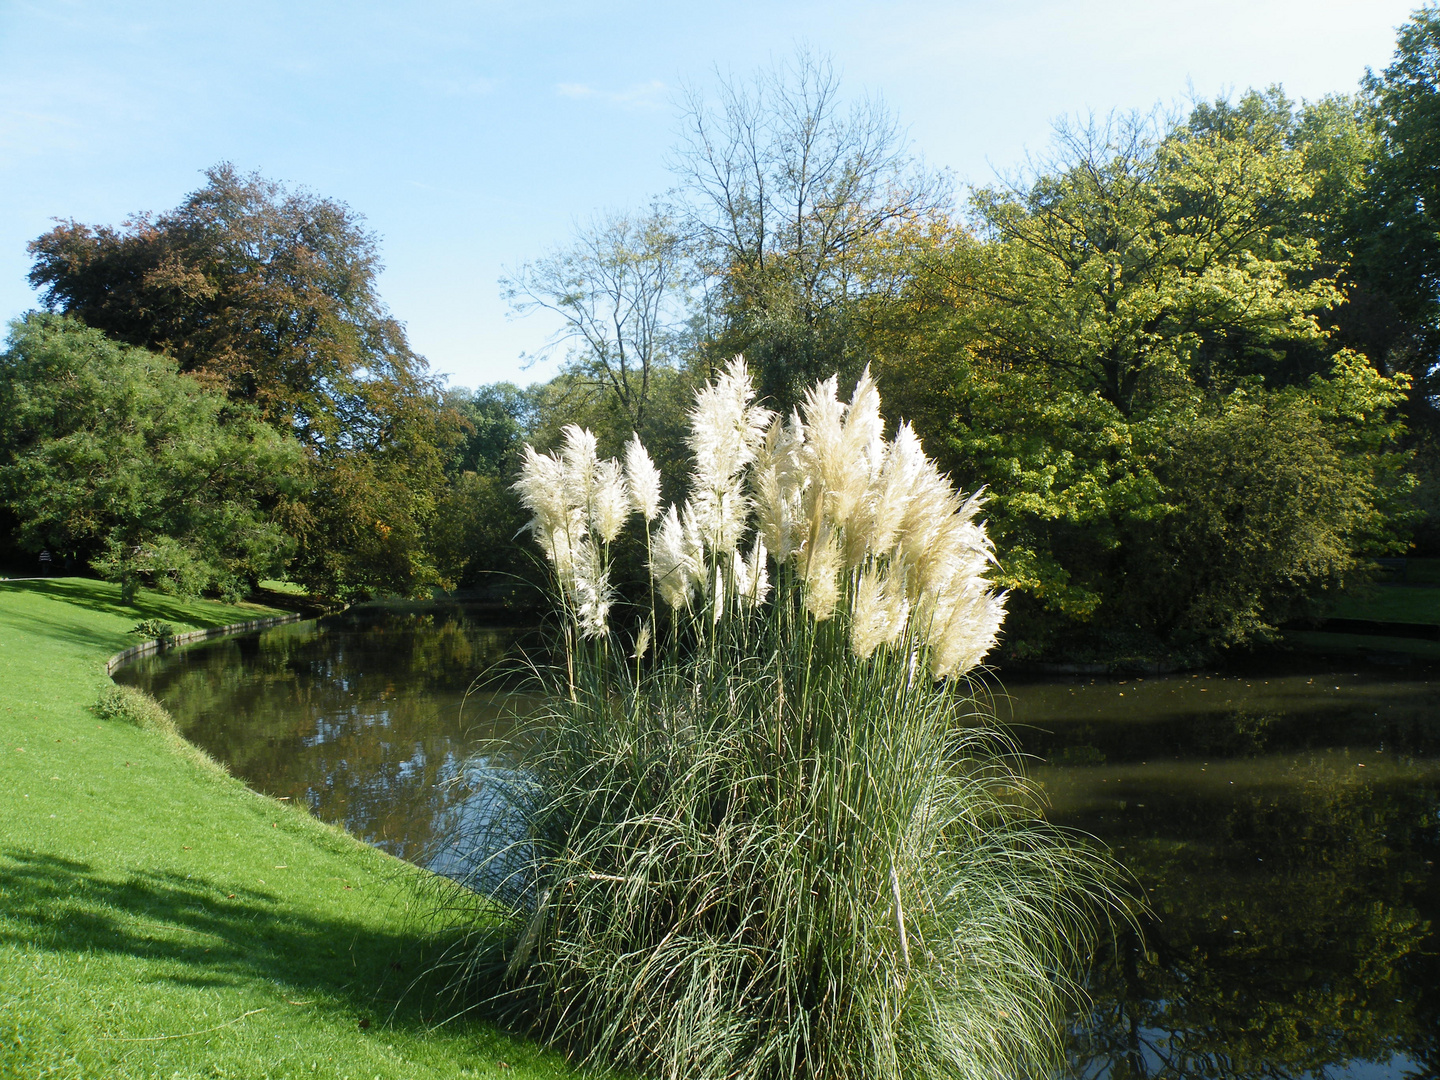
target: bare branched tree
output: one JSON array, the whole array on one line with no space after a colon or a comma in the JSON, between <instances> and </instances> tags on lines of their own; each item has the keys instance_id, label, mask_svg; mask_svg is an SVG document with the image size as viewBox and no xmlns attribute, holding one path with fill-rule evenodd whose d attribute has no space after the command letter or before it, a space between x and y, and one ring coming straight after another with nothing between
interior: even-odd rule
<instances>
[{"instance_id":1,"label":"bare branched tree","mask_svg":"<svg viewBox=\"0 0 1440 1080\"><path fill-rule=\"evenodd\" d=\"M578 229L571 244L522 266L501 281L503 296L517 315L541 309L558 314L564 323L545 346L547 351L565 347L572 372L604 393L612 393L633 429L641 428L655 370L675 365L684 321L682 286L685 268L678 236L668 213L657 208L642 216L611 212Z\"/></svg>"},{"instance_id":2,"label":"bare branched tree","mask_svg":"<svg viewBox=\"0 0 1440 1080\"><path fill-rule=\"evenodd\" d=\"M881 100L869 98L847 104L840 94L840 79L830 60L801 49L793 62L757 73L748 83L722 78L714 103L696 88L687 89L682 100L683 134L671 164L691 202L686 229L708 274L728 279L736 290L762 290L765 280L781 275L790 282L807 317L851 295L857 287L858 253L863 244L884 232L926 217L947 204L948 189L943 177L925 172L910 155L904 133ZM764 303L760 293L737 298Z\"/></svg>"}]
</instances>

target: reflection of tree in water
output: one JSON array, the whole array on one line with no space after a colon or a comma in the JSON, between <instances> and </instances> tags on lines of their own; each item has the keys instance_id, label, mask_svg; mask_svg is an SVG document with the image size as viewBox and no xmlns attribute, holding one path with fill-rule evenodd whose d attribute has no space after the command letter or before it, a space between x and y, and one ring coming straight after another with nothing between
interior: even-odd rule
<instances>
[{"instance_id":1,"label":"reflection of tree in water","mask_svg":"<svg viewBox=\"0 0 1440 1080\"><path fill-rule=\"evenodd\" d=\"M1281 724L1281 718L1269 713L1254 712L1242 707L1218 715L1201 718L1194 728L1194 745L1196 752L1223 757L1254 757L1266 751L1275 731Z\"/></svg>"},{"instance_id":2,"label":"reflection of tree in water","mask_svg":"<svg viewBox=\"0 0 1440 1080\"><path fill-rule=\"evenodd\" d=\"M496 693L477 693L460 705L476 676L503 659L515 638L512 631L481 626L461 608L419 612L368 608L329 622L323 634L313 624L281 627L255 636L233 638L168 658L146 670L137 668L128 678L164 700L185 733L258 790L308 805L315 814L400 855L412 856L428 839L447 790L476 739L493 736L502 712Z\"/></svg>"},{"instance_id":3,"label":"reflection of tree in water","mask_svg":"<svg viewBox=\"0 0 1440 1080\"><path fill-rule=\"evenodd\" d=\"M1384 1061L1401 1054L1416 1065L1406 1076L1436 1076L1436 1033L1440 1016L1433 990L1440 982L1431 920L1437 915L1428 885L1436 852L1440 793L1434 785L1368 786L1325 764L1294 765L1280 783L1248 788L1225 800L1185 791L1146 792L1146 804L1164 832L1138 843L1128 836L1125 862L1147 889L1150 908L1142 941L1122 930L1092 975L1093 1007L1071 1043L1071 1075L1079 1077L1323 1077L1353 1061ZM1090 820L1070 822L1113 841L1117 825L1099 811Z\"/></svg>"}]
</instances>

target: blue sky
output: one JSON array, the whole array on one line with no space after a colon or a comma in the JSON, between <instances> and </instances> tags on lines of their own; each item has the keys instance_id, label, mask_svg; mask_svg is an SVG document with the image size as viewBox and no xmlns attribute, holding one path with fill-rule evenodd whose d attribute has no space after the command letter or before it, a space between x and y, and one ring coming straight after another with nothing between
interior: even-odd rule
<instances>
[{"instance_id":1,"label":"blue sky","mask_svg":"<svg viewBox=\"0 0 1440 1080\"><path fill-rule=\"evenodd\" d=\"M986 183L1044 149L1057 116L1168 106L1278 82L1296 99L1353 90L1367 66L1384 67L1412 0L1080 0L1014 3L953 0L692 3L272 2L0 0L0 319L35 306L24 245L60 218L115 225L133 211L169 209L200 183L200 170L221 160L349 202L382 238L381 294L433 367L459 385L544 376L544 364L522 372L519 356L542 345L551 327L537 318L509 319L496 283L505 269L565 241L574 223L602 209L641 206L672 183L664 161L678 131L674 95L682 85L713 86L717 70L743 76L804 44L833 57L850 92L883 95L929 165L949 169L959 182Z\"/></svg>"}]
</instances>

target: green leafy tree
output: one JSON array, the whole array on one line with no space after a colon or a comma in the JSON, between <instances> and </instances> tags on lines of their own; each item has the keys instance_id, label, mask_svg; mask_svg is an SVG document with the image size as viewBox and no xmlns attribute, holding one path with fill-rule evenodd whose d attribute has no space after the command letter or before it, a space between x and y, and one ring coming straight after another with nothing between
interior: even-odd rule
<instances>
[{"instance_id":1,"label":"green leafy tree","mask_svg":"<svg viewBox=\"0 0 1440 1080\"><path fill-rule=\"evenodd\" d=\"M484 386L473 392L458 388L447 393L447 403L465 420L463 441L456 446L449 465L450 482L438 505L430 540L442 581L451 587L481 590L528 604L538 584L534 564L516 538L527 520L512 485L518 473L525 436L533 423L540 388L525 389L503 382Z\"/></svg>"},{"instance_id":2,"label":"green leafy tree","mask_svg":"<svg viewBox=\"0 0 1440 1080\"><path fill-rule=\"evenodd\" d=\"M1377 147L1368 171L1363 198L1356 203L1354 229L1360 275L1390 299L1402 319L1417 326L1421 336L1411 365L1404 368L1424 384L1425 395L1434 394L1440 343L1440 179L1433 164L1440 158L1440 8L1428 3L1400 28L1393 62L1380 73L1368 73L1364 86L1376 125Z\"/></svg>"},{"instance_id":3,"label":"green leafy tree","mask_svg":"<svg viewBox=\"0 0 1440 1080\"><path fill-rule=\"evenodd\" d=\"M1368 163L1362 193L1349 204L1350 241L1355 253L1353 277L1367 305L1359 309L1354 333L1368 339L1372 358L1412 377L1415 385L1405 408L1416 456L1414 471L1420 486L1416 500L1424 516L1415 541L1426 554L1440 554L1440 182L1434 164L1440 154L1440 8L1429 2L1400 28L1393 60L1381 73L1366 73L1362 101L1372 125L1375 150Z\"/></svg>"},{"instance_id":4,"label":"green leafy tree","mask_svg":"<svg viewBox=\"0 0 1440 1080\"><path fill-rule=\"evenodd\" d=\"M18 525L18 542L32 552L43 547L76 555L108 579L121 581L128 596L141 584L191 595L209 589L233 596L282 569L294 547L274 517L290 495L304 460L298 443L261 422L252 408L235 404L179 372L171 359L115 342L71 319L34 313L13 323L5 352L0 353L0 496Z\"/></svg>"},{"instance_id":5,"label":"green leafy tree","mask_svg":"<svg viewBox=\"0 0 1440 1080\"><path fill-rule=\"evenodd\" d=\"M1246 97L1239 108L1211 105L1168 132L1136 119L1103 130L1061 128L1057 156L1029 185L981 191L974 200L978 237L953 236L922 260L892 323L908 329L876 334L886 386L956 474L984 478L990 485L992 523L1006 581L1015 591L1013 652L1115 652L1204 648L1244 641L1292 612L1302 597L1335 584L1393 538L1383 513L1401 487L1394 409L1407 385L1335 350L1325 320L1343 295L1309 223L1316 210L1306 144L1290 138L1289 106L1276 92Z\"/></svg>"},{"instance_id":6,"label":"green leafy tree","mask_svg":"<svg viewBox=\"0 0 1440 1080\"><path fill-rule=\"evenodd\" d=\"M28 245L35 262L29 276L50 309L65 311L119 340L172 355L182 370L221 387L231 398L255 404L267 420L314 446L342 445L386 424L387 389L419 389L426 381L424 362L409 349L402 326L388 314L374 289L379 266L375 239L346 205L302 190L292 192L255 174L243 175L226 162L205 171L206 185L189 194L178 209L159 215L137 214L118 228L64 222Z\"/></svg>"},{"instance_id":7,"label":"green leafy tree","mask_svg":"<svg viewBox=\"0 0 1440 1080\"><path fill-rule=\"evenodd\" d=\"M458 444L448 467L453 476L469 471L498 477L516 474L525 436L534 413L535 389L526 390L506 381L480 387L474 393L460 387L447 392L445 402L464 420L463 440Z\"/></svg>"},{"instance_id":8,"label":"green leafy tree","mask_svg":"<svg viewBox=\"0 0 1440 1080\"><path fill-rule=\"evenodd\" d=\"M460 417L446 407L424 361L410 350L402 327L385 309L374 288L379 266L375 239L345 204L297 191L223 164L206 171L206 183L170 213L134 216L118 229L64 222L29 245L35 261L30 277L49 307L71 314L117 340L163 352L194 378L253 408L276 429L296 437L308 450L309 476L289 509L286 527L299 543L292 576L313 589L336 595L390 591L413 593L438 579L426 538L445 485L445 463L460 432Z\"/></svg>"}]
</instances>

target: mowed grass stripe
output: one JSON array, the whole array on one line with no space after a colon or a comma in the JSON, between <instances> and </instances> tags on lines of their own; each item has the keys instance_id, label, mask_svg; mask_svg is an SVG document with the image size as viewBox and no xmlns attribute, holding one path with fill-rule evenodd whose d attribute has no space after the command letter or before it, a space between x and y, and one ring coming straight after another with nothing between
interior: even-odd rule
<instances>
[{"instance_id":1,"label":"mowed grass stripe","mask_svg":"<svg viewBox=\"0 0 1440 1080\"><path fill-rule=\"evenodd\" d=\"M558 1056L479 1024L446 1022L444 999L413 982L423 960L414 885L422 872L274 800L258 796L196 755L181 755L164 733L97 718L90 708L105 687L104 660L137 640L127 631L143 618L161 618L182 630L224 625L272 614L268 609L143 594L133 603L121 602L117 586L78 578L0 584L0 1077L452 1077L458 1075L573 1076Z\"/></svg>"}]
</instances>

